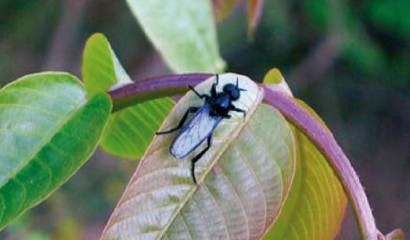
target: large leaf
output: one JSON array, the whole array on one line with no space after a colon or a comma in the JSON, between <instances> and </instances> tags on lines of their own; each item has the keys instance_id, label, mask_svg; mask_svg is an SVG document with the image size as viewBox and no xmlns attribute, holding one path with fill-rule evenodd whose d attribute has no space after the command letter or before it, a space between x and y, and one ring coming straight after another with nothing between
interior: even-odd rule
<instances>
[{"instance_id":1,"label":"large leaf","mask_svg":"<svg viewBox=\"0 0 410 240\"><path fill-rule=\"evenodd\" d=\"M211 3L209 0L182 0L174 1L152 0L127 0L129 7L138 20L147 35L161 54L170 67L175 71L180 73L185 72L221 72L225 64L219 54L215 26L213 18Z\"/></svg>"},{"instance_id":2,"label":"large leaf","mask_svg":"<svg viewBox=\"0 0 410 240\"><path fill-rule=\"evenodd\" d=\"M40 73L26 76L4 87L0 92L0 210L0 228L29 208L39 203L67 180L90 157L96 146L109 115L111 108L111 102L106 94L96 94L92 99L88 100L83 86L74 76L63 73Z\"/></svg>"},{"instance_id":3,"label":"large leaf","mask_svg":"<svg viewBox=\"0 0 410 240\"><path fill-rule=\"evenodd\" d=\"M277 217L289 191L295 168L295 150L293 134L285 119L271 107L260 103L262 94L256 85L243 76L239 76L239 86L248 90L241 93L241 98L235 105L248 111L245 120L241 113L232 113L232 118L223 120L215 130L212 147L196 164L196 175L199 185L194 185L190 172L190 160L201 148L182 160L176 159L167 151L176 134L163 135L155 138L128 185L127 189L111 217L101 239L130 239L136 236L142 239L221 239L256 238L261 237ZM190 91L181 100L163 124L162 129L168 129L176 125L187 108L192 105L199 106L203 103ZM237 75L225 74L220 76L219 90L227 82L235 83ZM215 77L196 86L199 92L208 93Z\"/></svg>"},{"instance_id":4,"label":"large leaf","mask_svg":"<svg viewBox=\"0 0 410 240\"><path fill-rule=\"evenodd\" d=\"M111 115L110 120L101 138L101 147L110 154L129 159L140 159L160 125L175 103L169 98L162 98L135 105L122 110ZM82 70L83 78L88 94L92 95L98 92L105 92L114 85L120 85L132 82L118 60L109 43L105 36L101 34L94 34L88 39L83 55L83 63Z\"/></svg>"}]
</instances>

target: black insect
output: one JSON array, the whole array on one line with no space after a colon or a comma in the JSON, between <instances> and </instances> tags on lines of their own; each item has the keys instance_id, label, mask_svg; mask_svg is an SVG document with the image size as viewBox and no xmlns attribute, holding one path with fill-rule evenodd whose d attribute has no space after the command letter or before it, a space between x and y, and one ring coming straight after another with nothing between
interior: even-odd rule
<instances>
[{"instance_id":1,"label":"black insect","mask_svg":"<svg viewBox=\"0 0 410 240\"><path fill-rule=\"evenodd\" d=\"M180 129L178 134L173 141L169 150L172 155L178 159L181 159L185 157L193 151L207 139L207 147L203 149L200 153L193 158L191 164L191 173L194 183L197 183L195 176L195 163L210 149L212 142L212 135L214 130L222 120L231 118L230 111L242 112L246 117L246 111L235 107L232 103L240 98L240 91L247 91L238 87L238 78L235 85L230 83L223 86L223 91L218 93L215 91L219 81L219 76L216 74L216 82L211 85L210 95L206 94L201 94L196 91L194 87L190 86L189 87L198 97L206 100L201 108L192 106L187 110L177 126L167 131L159 132L155 133L158 135L171 133ZM188 117L189 113L195 113L189 121L184 125Z\"/></svg>"}]
</instances>

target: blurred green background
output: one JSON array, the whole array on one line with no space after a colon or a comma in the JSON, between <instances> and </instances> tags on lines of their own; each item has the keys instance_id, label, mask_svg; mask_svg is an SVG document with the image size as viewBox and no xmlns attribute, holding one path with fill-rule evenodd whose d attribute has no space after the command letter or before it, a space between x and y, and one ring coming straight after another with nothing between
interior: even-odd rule
<instances>
[{"instance_id":1,"label":"blurred green background","mask_svg":"<svg viewBox=\"0 0 410 240\"><path fill-rule=\"evenodd\" d=\"M218 34L221 52L228 65L228 71L247 75L259 82L269 69L275 67L279 68L296 96L311 105L328 124L335 136L350 158L365 187L380 230L385 233L399 226L410 235L410 16L410 1L406 0L312 0L296 1L275 0L265 2L262 18L252 41L247 41L245 5L240 4L228 18L218 24ZM94 32L102 32L107 36L123 65L135 80L171 73L159 55L152 47L128 9L125 1L93 0L0 0L0 86L29 73L54 70L71 72L80 77L82 51L87 38ZM114 159L99 150L94 157L66 184L47 200L18 219L0 233L0 239L14 240L25 239L97 239L137 163ZM349 209L339 239L357 239L358 235L352 214Z\"/></svg>"}]
</instances>

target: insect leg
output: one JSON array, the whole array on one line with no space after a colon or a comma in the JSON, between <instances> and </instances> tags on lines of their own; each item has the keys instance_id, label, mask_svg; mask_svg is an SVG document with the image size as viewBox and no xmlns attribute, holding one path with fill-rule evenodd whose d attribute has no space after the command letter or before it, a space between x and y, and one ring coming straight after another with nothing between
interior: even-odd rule
<instances>
[{"instance_id":1,"label":"insect leg","mask_svg":"<svg viewBox=\"0 0 410 240\"><path fill-rule=\"evenodd\" d=\"M177 127L171 129L166 131L160 132L156 132L156 135L161 135L170 133L180 129L184 124L189 114L190 113L194 113L200 109L200 107L196 107L190 106L180 121Z\"/></svg>"},{"instance_id":2,"label":"insect leg","mask_svg":"<svg viewBox=\"0 0 410 240\"><path fill-rule=\"evenodd\" d=\"M189 85L188 86L198 97L202 99L203 98L209 97L209 95L205 94L201 94L198 92L196 90L193 86Z\"/></svg>"},{"instance_id":3,"label":"insect leg","mask_svg":"<svg viewBox=\"0 0 410 240\"><path fill-rule=\"evenodd\" d=\"M243 113L245 119L246 115L246 111L242 109L238 108L237 109L234 105L230 105L229 107L229 111L230 110Z\"/></svg>"},{"instance_id":4,"label":"insect leg","mask_svg":"<svg viewBox=\"0 0 410 240\"><path fill-rule=\"evenodd\" d=\"M211 146L212 142L212 135L210 135L207 139L207 147L201 151L201 152L192 159L191 166L191 173L194 183L197 184L196 178L195 175L195 163L208 151Z\"/></svg>"},{"instance_id":5,"label":"insect leg","mask_svg":"<svg viewBox=\"0 0 410 240\"><path fill-rule=\"evenodd\" d=\"M212 84L211 93L211 97L216 97L217 94L216 89L217 84L218 86L219 80L219 76L220 75L216 74L216 82Z\"/></svg>"}]
</instances>

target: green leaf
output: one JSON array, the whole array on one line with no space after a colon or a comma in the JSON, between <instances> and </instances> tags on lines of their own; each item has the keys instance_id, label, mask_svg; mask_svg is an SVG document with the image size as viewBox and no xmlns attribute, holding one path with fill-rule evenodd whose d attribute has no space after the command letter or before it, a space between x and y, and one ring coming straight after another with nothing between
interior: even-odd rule
<instances>
[{"instance_id":1,"label":"green leaf","mask_svg":"<svg viewBox=\"0 0 410 240\"><path fill-rule=\"evenodd\" d=\"M207 0L184 0L174 1L152 0L127 0L129 6L144 30L146 34L171 68L178 73L193 72L221 72L224 68L225 64L219 54L215 26L212 12L211 1Z\"/></svg>"},{"instance_id":2,"label":"green leaf","mask_svg":"<svg viewBox=\"0 0 410 240\"><path fill-rule=\"evenodd\" d=\"M119 62L106 37L100 33L95 33L87 41L83 54L82 74L85 87L89 96L92 96L99 92L105 92L115 84L120 85L131 83L130 78Z\"/></svg>"},{"instance_id":3,"label":"green leaf","mask_svg":"<svg viewBox=\"0 0 410 240\"><path fill-rule=\"evenodd\" d=\"M295 170L295 149L293 135L289 125L280 113L268 105L260 104L263 95L258 86L244 76L229 74L222 74L220 79L217 91L226 83L234 83L239 76L239 86L247 90L241 93L241 97L234 105L247 111L246 119L241 113L232 112L232 117L221 122L214 131L212 147L196 164L196 177L199 185L194 184L190 173L191 159L202 150L201 146L182 160L176 159L170 154L168 149L176 134L163 135L155 137L144 158L140 163L124 194L105 229L102 239L128 239L134 236L153 239L238 239L243 238L258 239L275 220L288 194ZM162 130L168 129L176 125L189 106L198 106L202 101L192 92L188 92L180 101L163 124ZM200 93L208 93L215 78L211 78L195 87Z\"/></svg>"},{"instance_id":4,"label":"green leaf","mask_svg":"<svg viewBox=\"0 0 410 240\"><path fill-rule=\"evenodd\" d=\"M277 221L263 239L334 239L338 233L344 216L347 200L342 187L326 160L320 152L306 136L296 128L293 129L297 142L297 151L296 174L288 198L280 216ZM301 103L309 112L313 111L306 105ZM315 117L318 116L313 112ZM319 119L320 123L324 123Z\"/></svg>"},{"instance_id":5,"label":"green leaf","mask_svg":"<svg viewBox=\"0 0 410 240\"><path fill-rule=\"evenodd\" d=\"M101 132L107 121L111 108L111 102L106 94L97 94L88 101L83 85L74 76L65 73L40 73L26 76L4 87L0 92L0 215L0 228L4 227L8 222L43 200L72 176L83 163L90 157L97 145Z\"/></svg>"},{"instance_id":6,"label":"green leaf","mask_svg":"<svg viewBox=\"0 0 410 240\"><path fill-rule=\"evenodd\" d=\"M170 98L162 98L135 105L122 110L111 115L110 120L102 135L100 144L105 151L113 155L129 159L137 159L141 158L147 147L160 125L171 109L174 103ZM87 42L84 50L83 65L82 69L83 77L88 94L92 95L98 92L105 92L114 84L120 85L132 82L116 57L107 39L103 34L98 33L91 36Z\"/></svg>"},{"instance_id":7,"label":"green leaf","mask_svg":"<svg viewBox=\"0 0 410 240\"><path fill-rule=\"evenodd\" d=\"M152 140L156 131L158 131L159 127L174 105L174 102L168 98L164 98L162 99L157 99L132 106L115 113L111 116L110 120L102 135L100 145L105 151L113 155L128 159L138 159L142 157L149 144Z\"/></svg>"},{"instance_id":8,"label":"green leaf","mask_svg":"<svg viewBox=\"0 0 410 240\"><path fill-rule=\"evenodd\" d=\"M406 0L398 0L394 1L382 0L376 0L374 1L367 1L363 8L370 19L373 23L372 27L373 26L383 31L394 33L406 39L410 36L410 19L408 16L408 11L410 8L410 1Z\"/></svg>"}]
</instances>

